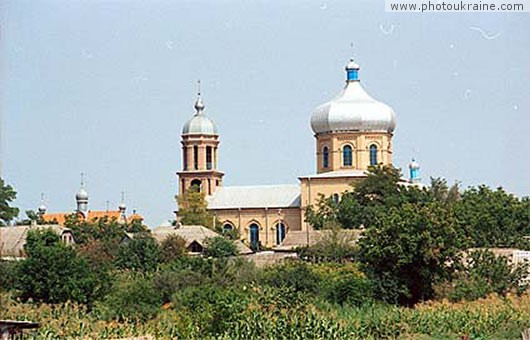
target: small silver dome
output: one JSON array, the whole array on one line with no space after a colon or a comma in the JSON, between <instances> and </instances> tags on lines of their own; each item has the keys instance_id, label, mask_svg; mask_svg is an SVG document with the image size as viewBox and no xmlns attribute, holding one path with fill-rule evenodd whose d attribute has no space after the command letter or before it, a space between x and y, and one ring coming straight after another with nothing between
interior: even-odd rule
<instances>
[{"instance_id":1,"label":"small silver dome","mask_svg":"<svg viewBox=\"0 0 530 340\"><path fill-rule=\"evenodd\" d=\"M38 212L42 214L44 214L46 212L47 208L43 203L38 207Z\"/></svg>"},{"instance_id":2,"label":"small silver dome","mask_svg":"<svg viewBox=\"0 0 530 340\"><path fill-rule=\"evenodd\" d=\"M196 111L192 118L187 121L184 125L182 131L182 135L196 134L217 135L218 133L217 128L214 122L204 114L204 110L205 106L200 97L199 96L194 106Z\"/></svg>"},{"instance_id":3,"label":"small silver dome","mask_svg":"<svg viewBox=\"0 0 530 340\"><path fill-rule=\"evenodd\" d=\"M125 202L121 202L118 207L119 210L123 210L124 212L126 210L126 206Z\"/></svg>"},{"instance_id":4,"label":"small silver dome","mask_svg":"<svg viewBox=\"0 0 530 340\"><path fill-rule=\"evenodd\" d=\"M331 132L346 131L393 132L396 126L395 113L389 106L372 98L364 89L361 85L356 73L359 68L359 66L351 60L346 67L347 75L347 84L341 93L334 99L317 107L313 113L311 119L311 126L315 134L319 134Z\"/></svg>"},{"instance_id":5,"label":"small silver dome","mask_svg":"<svg viewBox=\"0 0 530 340\"><path fill-rule=\"evenodd\" d=\"M83 188L85 187L81 187L79 191L76 194L76 200L88 200L89 197L87 191Z\"/></svg>"}]
</instances>

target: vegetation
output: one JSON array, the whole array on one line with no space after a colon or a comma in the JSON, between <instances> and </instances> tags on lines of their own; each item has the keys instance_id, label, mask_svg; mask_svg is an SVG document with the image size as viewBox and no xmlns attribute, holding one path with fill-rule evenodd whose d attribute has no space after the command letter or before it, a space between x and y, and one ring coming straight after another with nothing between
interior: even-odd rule
<instances>
[{"instance_id":1,"label":"vegetation","mask_svg":"<svg viewBox=\"0 0 530 340\"><path fill-rule=\"evenodd\" d=\"M28 231L25 248L27 259L21 262L18 268L17 277L15 281L15 286L20 293L20 298L24 301L31 300L40 302L59 303L69 301L84 303L89 303L93 301L96 284L96 279L87 262L82 258L78 256L74 249L60 242L59 236L51 230L35 231Z\"/></svg>"},{"instance_id":2,"label":"vegetation","mask_svg":"<svg viewBox=\"0 0 530 340\"><path fill-rule=\"evenodd\" d=\"M342 195L338 202L330 197L322 197L316 207L308 209L307 219L315 228L325 230L323 238L313 246L298 249L299 258L261 268L237 255L237 249L229 234L207 239L204 256L188 256L185 240L176 236L167 238L159 245L141 224L122 225L115 220L101 219L87 222L71 215L67 220L77 242L75 247L65 246L51 230L29 232L25 251L29 257L19 262L0 262L0 318L37 320L44 326L28 336L36 338L117 338L150 335L156 338L247 339L277 338L314 339L330 338L345 339L437 338L452 339L519 338L522 330L530 328L530 296L526 290L527 263L515 264L484 249L469 250L474 247L527 247L526 237L530 232L530 201L526 198L520 199L503 191L480 187L462 191L457 184L449 187L443 179L432 179L430 186L424 188L404 184L397 169L379 166L371 168L368 176ZM208 212L202 193L191 191L178 199L183 224L201 224L212 228L219 225Z\"/></svg>"},{"instance_id":3,"label":"vegetation","mask_svg":"<svg viewBox=\"0 0 530 340\"><path fill-rule=\"evenodd\" d=\"M180 219L180 223L184 225L199 225L214 229L214 225L218 225L217 221L214 222L214 217L207 208L207 203L205 199L205 194L201 192L198 187L193 186L183 194L176 197L179 207L178 211Z\"/></svg>"},{"instance_id":4,"label":"vegetation","mask_svg":"<svg viewBox=\"0 0 530 340\"><path fill-rule=\"evenodd\" d=\"M6 184L2 178L0 178L0 227L8 224L13 219L18 216L19 209L10 205L16 198L16 191L10 185Z\"/></svg>"}]
</instances>

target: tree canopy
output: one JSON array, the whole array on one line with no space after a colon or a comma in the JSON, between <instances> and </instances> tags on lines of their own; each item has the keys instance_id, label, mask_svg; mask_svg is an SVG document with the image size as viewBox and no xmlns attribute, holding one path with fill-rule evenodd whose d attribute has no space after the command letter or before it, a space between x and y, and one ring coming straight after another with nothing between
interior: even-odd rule
<instances>
[{"instance_id":1,"label":"tree canopy","mask_svg":"<svg viewBox=\"0 0 530 340\"><path fill-rule=\"evenodd\" d=\"M219 224L214 222L214 217L211 212L207 208L207 203L205 199L205 194L199 191L199 190L196 186L192 186L183 194L176 197L179 209L178 210L180 221L183 225L200 225L214 230L214 224Z\"/></svg>"},{"instance_id":2,"label":"tree canopy","mask_svg":"<svg viewBox=\"0 0 530 340\"><path fill-rule=\"evenodd\" d=\"M13 187L5 183L1 177L0 180L0 226L5 226L19 214L19 209L10 205L16 198L16 192Z\"/></svg>"}]
</instances>

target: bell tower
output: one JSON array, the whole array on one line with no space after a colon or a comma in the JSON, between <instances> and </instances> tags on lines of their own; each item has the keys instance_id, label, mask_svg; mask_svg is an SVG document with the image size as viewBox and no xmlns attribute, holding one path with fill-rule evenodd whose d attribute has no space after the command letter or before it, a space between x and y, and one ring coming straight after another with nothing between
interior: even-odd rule
<instances>
[{"instance_id":1,"label":"bell tower","mask_svg":"<svg viewBox=\"0 0 530 340\"><path fill-rule=\"evenodd\" d=\"M199 87L198 96L194 107L196 112L183 126L181 138L182 150L182 170L177 173L179 180L179 194L182 194L192 186L196 186L198 190L206 195L213 195L217 187L221 186L224 173L218 171L218 147L220 142L217 129L213 121L205 115L204 111L205 107L201 97L199 81Z\"/></svg>"}]
</instances>

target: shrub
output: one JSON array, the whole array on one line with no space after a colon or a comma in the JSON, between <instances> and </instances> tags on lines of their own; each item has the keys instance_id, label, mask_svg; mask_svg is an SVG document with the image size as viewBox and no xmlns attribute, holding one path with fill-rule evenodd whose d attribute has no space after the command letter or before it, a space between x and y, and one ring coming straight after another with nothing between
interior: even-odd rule
<instances>
[{"instance_id":1,"label":"shrub","mask_svg":"<svg viewBox=\"0 0 530 340\"><path fill-rule=\"evenodd\" d=\"M346 264L328 263L316 265L313 270L320 276L321 286L321 290L324 298L333 303L337 303L343 305L350 305L359 306L364 304L373 302L373 291L371 281L365 277L356 264L350 263Z\"/></svg>"},{"instance_id":2,"label":"shrub","mask_svg":"<svg viewBox=\"0 0 530 340\"><path fill-rule=\"evenodd\" d=\"M208 278L200 274L189 269L177 270L179 271L167 270L162 270L156 273L153 278L153 285L160 295L163 303L167 303L170 302L173 295L180 290L190 287L199 286L208 282Z\"/></svg>"},{"instance_id":3,"label":"shrub","mask_svg":"<svg viewBox=\"0 0 530 340\"><path fill-rule=\"evenodd\" d=\"M265 270L263 279L265 283L271 286L279 288L289 287L290 288L297 292L316 293L319 287L319 277L313 272L308 264L298 260L287 261L282 264L271 267Z\"/></svg>"},{"instance_id":4,"label":"shrub","mask_svg":"<svg viewBox=\"0 0 530 340\"><path fill-rule=\"evenodd\" d=\"M161 243L160 247L161 251L162 261L167 262L173 261L183 256L187 253L186 243L185 239L178 235L170 235L164 239Z\"/></svg>"},{"instance_id":5,"label":"shrub","mask_svg":"<svg viewBox=\"0 0 530 340\"><path fill-rule=\"evenodd\" d=\"M234 241L225 238L220 236L205 239L206 246L205 253L206 256L210 256L215 258L219 258L238 255L238 251Z\"/></svg>"},{"instance_id":6,"label":"shrub","mask_svg":"<svg viewBox=\"0 0 530 340\"><path fill-rule=\"evenodd\" d=\"M148 234L141 233L135 238L127 242L120 245L116 258L116 264L117 268L134 270L146 272L155 270L161 261L161 253L160 248L154 239Z\"/></svg>"},{"instance_id":7,"label":"shrub","mask_svg":"<svg viewBox=\"0 0 530 340\"><path fill-rule=\"evenodd\" d=\"M17 263L9 261L0 261L0 291L6 291L14 289L17 275Z\"/></svg>"},{"instance_id":8,"label":"shrub","mask_svg":"<svg viewBox=\"0 0 530 340\"><path fill-rule=\"evenodd\" d=\"M173 297L173 302L177 310L190 316L198 329L200 334L209 334L214 335L219 334L229 329L230 325L241 318L248 304L248 298L249 294L243 290L238 290L234 288L225 288L215 285L204 285L200 287L191 287L180 291Z\"/></svg>"},{"instance_id":9,"label":"shrub","mask_svg":"<svg viewBox=\"0 0 530 340\"><path fill-rule=\"evenodd\" d=\"M457 278L453 283L453 288L449 293L449 297L452 301L467 300L473 300L484 297L492 293L496 293L503 296L512 291L520 294L526 289L526 285L522 284L522 280L528 276L528 264L524 263L515 265L509 263L508 258L501 256L496 256L490 251L474 251L469 254L464 267L458 274Z\"/></svg>"},{"instance_id":10,"label":"shrub","mask_svg":"<svg viewBox=\"0 0 530 340\"><path fill-rule=\"evenodd\" d=\"M111 291L97 307L97 309L105 319L116 319L121 321L129 319L140 321L145 321L151 319L159 312L162 302L162 298L160 293L156 288L151 278L136 274L134 275L122 275L113 286Z\"/></svg>"}]
</instances>

